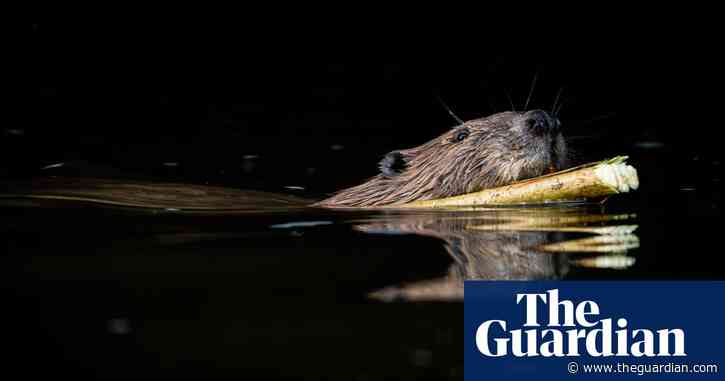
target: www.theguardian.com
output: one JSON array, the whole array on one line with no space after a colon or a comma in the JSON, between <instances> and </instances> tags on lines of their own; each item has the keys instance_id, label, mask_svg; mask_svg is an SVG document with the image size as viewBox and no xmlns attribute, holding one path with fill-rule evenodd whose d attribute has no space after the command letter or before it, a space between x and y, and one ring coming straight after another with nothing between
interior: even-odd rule
<instances>
[{"instance_id":1,"label":"www.theguardian.com","mask_svg":"<svg viewBox=\"0 0 725 381\"><path fill-rule=\"evenodd\" d=\"M719 364L700 364L678 363L644 364L618 362L609 364L597 363L581 363L572 361L567 364L567 370L571 375L582 374L635 374L641 376L648 374L694 374L698 373L709 374L719 373Z\"/></svg>"}]
</instances>

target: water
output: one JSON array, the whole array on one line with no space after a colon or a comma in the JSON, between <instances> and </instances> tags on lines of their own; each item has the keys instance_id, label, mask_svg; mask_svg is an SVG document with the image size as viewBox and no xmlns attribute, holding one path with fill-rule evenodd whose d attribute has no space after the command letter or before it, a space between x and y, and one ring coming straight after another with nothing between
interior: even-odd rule
<instances>
[{"instance_id":1,"label":"water","mask_svg":"<svg viewBox=\"0 0 725 381\"><path fill-rule=\"evenodd\" d=\"M643 187L633 194L615 196L602 205L486 209L462 211L334 211L308 208L270 211L259 205L257 212L190 213L172 208L138 209L58 201L4 202L0 222L5 247L3 259L6 321L6 345L14 350L21 368L44 372L32 365L106 379L133 376L140 370L149 375L207 375L232 369L241 375L351 378L374 379L396 374L396 378L462 378L462 279L723 279L719 256L720 196L711 158L682 160L668 156L656 161L646 149L629 160L639 169ZM664 176L672 170L684 174L675 178ZM597 230L618 225L618 232Z\"/></svg>"}]
</instances>

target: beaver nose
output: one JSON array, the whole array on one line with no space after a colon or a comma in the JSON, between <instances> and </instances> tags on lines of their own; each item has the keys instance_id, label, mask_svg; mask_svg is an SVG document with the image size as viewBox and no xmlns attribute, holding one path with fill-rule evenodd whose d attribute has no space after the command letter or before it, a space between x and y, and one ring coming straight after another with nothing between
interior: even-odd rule
<instances>
[{"instance_id":1,"label":"beaver nose","mask_svg":"<svg viewBox=\"0 0 725 381\"><path fill-rule=\"evenodd\" d=\"M539 132L552 132L559 128L560 124L559 120L551 117L548 113L542 110L531 110L525 114L525 121L527 125L533 130Z\"/></svg>"}]
</instances>

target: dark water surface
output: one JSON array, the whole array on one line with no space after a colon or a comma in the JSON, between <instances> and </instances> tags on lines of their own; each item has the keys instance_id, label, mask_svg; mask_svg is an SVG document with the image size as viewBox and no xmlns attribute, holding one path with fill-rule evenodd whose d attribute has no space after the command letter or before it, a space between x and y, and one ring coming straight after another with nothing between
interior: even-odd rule
<instances>
[{"instance_id":1,"label":"dark water surface","mask_svg":"<svg viewBox=\"0 0 725 381\"><path fill-rule=\"evenodd\" d=\"M462 279L721 279L719 178L711 170L720 166L715 159L678 160L645 150L629 159L639 170L643 186L632 194L613 197L602 205L424 212L303 210L272 213L186 213L182 211L101 207L70 202L39 206L5 203L0 216L0 232L6 245L2 259L6 345L14 350L15 365L33 375L55 369L103 379L131 377L137 374L205 376L232 369L244 375L355 379L404 378L462 378ZM666 174L688 166L695 169L673 179ZM616 232L585 230L613 226L623 230Z\"/></svg>"}]
</instances>

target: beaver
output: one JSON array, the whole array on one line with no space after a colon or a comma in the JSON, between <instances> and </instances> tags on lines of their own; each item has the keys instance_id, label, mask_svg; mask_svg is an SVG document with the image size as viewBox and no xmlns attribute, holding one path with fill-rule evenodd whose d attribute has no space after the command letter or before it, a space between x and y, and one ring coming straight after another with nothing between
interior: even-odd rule
<instances>
[{"instance_id":1,"label":"beaver","mask_svg":"<svg viewBox=\"0 0 725 381\"><path fill-rule=\"evenodd\" d=\"M559 119L542 110L531 110L524 112L507 111L465 122L424 144L413 148L393 151L385 155L379 164L380 173L362 184L339 191L330 197L314 204L323 207L365 207L406 204L413 201L433 199L458 195L509 184L521 180L568 168L569 162L566 143L561 132Z\"/></svg>"},{"instance_id":2,"label":"beaver","mask_svg":"<svg viewBox=\"0 0 725 381\"><path fill-rule=\"evenodd\" d=\"M311 207L336 208L393 206L420 200L426 200L458 195L509 184L513 182L568 168L569 162L566 143L562 135L559 120L543 110L531 110L524 112L507 111L464 122L425 144L409 149L393 151L385 155L379 164L380 173L359 185L344 189L321 201L316 202L291 196L187 184L152 183L117 179L75 178L50 177L35 179L29 184L3 184L6 189L0 190L0 200L24 198L90 202L108 205L191 211L230 211L259 212Z\"/></svg>"}]
</instances>

